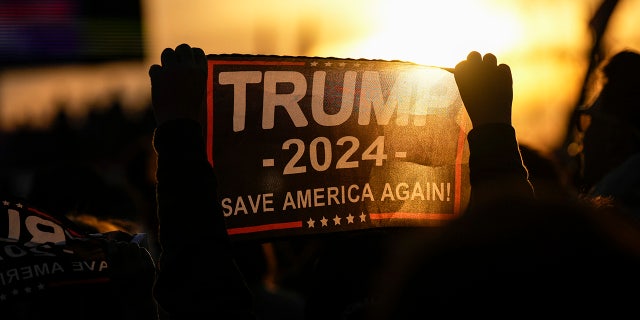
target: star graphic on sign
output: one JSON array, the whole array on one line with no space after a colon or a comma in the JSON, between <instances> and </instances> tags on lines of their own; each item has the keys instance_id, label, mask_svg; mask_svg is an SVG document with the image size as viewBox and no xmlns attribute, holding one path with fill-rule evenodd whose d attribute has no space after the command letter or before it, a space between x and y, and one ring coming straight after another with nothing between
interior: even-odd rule
<instances>
[{"instance_id":1,"label":"star graphic on sign","mask_svg":"<svg viewBox=\"0 0 640 320\"><path fill-rule=\"evenodd\" d=\"M314 61L310 63L310 65L315 67L315 65L316 67L318 63L315 61Z\"/></svg>"},{"instance_id":2,"label":"star graphic on sign","mask_svg":"<svg viewBox=\"0 0 640 320\"><path fill-rule=\"evenodd\" d=\"M5 200L4 199L3 203L6 207L7 206L11 203L9 201Z\"/></svg>"},{"instance_id":3,"label":"star graphic on sign","mask_svg":"<svg viewBox=\"0 0 640 320\"><path fill-rule=\"evenodd\" d=\"M31 293L31 288L29 287L25 287L24 291L27 293Z\"/></svg>"},{"instance_id":4,"label":"star graphic on sign","mask_svg":"<svg viewBox=\"0 0 640 320\"><path fill-rule=\"evenodd\" d=\"M366 216L363 211L360 216L358 217L360 217L360 221L363 222L367 221L366 220Z\"/></svg>"},{"instance_id":5,"label":"star graphic on sign","mask_svg":"<svg viewBox=\"0 0 640 320\"><path fill-rule=\"evenodd\" d=\"M333 64L331 62L327 62L326 61L325 66L330 66Z\"/></svg>"},{"instance_id":6,"label":"star graphic on sign","mask_svg":"<svg viewBox=\"0 0 640 320\"><path fill-rule=\"evenodd\" d=\"M327 219L323 216L324 217L320 220L323 227L327 226L328 219Z\"/></svg>"},{"instance_id":7,"label":"star graphic on sign","mask_svg":"<svg viewBox=\"0 0 640 320\"><path fill-rule=\"evenodd\" d=\"M348 222L348 224L350 224L354 223L354 216L350 214L346 217L346 218Z\"/></svg>"},{"instance_id":8,"label":"star graphic on sign","mask_svg":"<svg viewBox=\"0 0 640 320\"><path fill-rule=\"evenodd\" d=\"M347 64L344 62L343 62L339 63L340 68L341 67L343 67Z\"/></svg>"},{"instance_id":9,"label":"star graphic on sign","mask_svg":"<svg viewBox=\"0 0 640 320\"><path fill-rule=\"evenodd\" d=\"M314 221L311 217L307 222L308 226L308 228L314 228L315 224L315 219Z\"/></svg>"},{"instance_id":10,"label":"star graphic on sign","mask_svg":"<svg viewBox=\"0 0 640 320\"><path fill-rule=\"evenodd\" d=\"M331 219L334 221L334 225L340 225L341 223L341 218L337 215L336 214L335 218Z\"/></svg>"},{"instance_id":11,"label":"star graphic on sign","mask_svg":"<svg viewBox=\"0 0 640 320\"><path fill-rule=\"evenodd\" d=\"M38 287L38 290L43 290L44 288L44 284L40 283L39 283L37 287Z\"/></svg>"},{"instance_id":12,"label":"star graphic on sign","mask_svg":"<svg viewBox=\"0 0 640 320\"><path fill-rule=\"evenodd\" d=\"M24 206L20 203L18 203L15 205L19 208L22 208Z\"/></svg>"}]
</instances>

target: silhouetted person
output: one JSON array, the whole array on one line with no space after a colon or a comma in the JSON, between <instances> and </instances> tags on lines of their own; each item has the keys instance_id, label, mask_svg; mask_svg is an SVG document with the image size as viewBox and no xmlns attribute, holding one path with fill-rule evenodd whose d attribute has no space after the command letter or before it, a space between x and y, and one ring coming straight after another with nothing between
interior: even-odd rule
<instances>
[{"instance_id":1,"label":"silhouetted person","mask_svg":"<svg viewBox=\"0 0 640 320\"><path fill-rule=\"evenodd\" d=\"M182 44L173 49L167 48L161 53L161 64L152 65L149 70L151 82L153 108L157 124L153 142L157 154L156 191L160 250L158 276L154 293L161 309L173 319L254 319L252 304L252 295L234 259L220 204L217 200L217 183L214 171L207 159L202 125L203 107L206 91L207 67L206 56L201 49Z\"/></svg>"},{"instance_id":2,"label":"silhouetted person","mask_svg":"<svg viewBox=\"0 0 640 320\"><path fill-rule=\"evenodd\" d=\"M522 161L514 130L511 124L512 82L510 68L503 64L498 65L494 55L471 52L466 60L457 64L454 75L461 95L473 124L469 135L472 200L466 212L458 219L432 232L416 233L399 241L386 257L388 278L382 278L377 289L386 295L369 315L371 319L410 319L428 317L443 317L454 318L462 316L501 318L515 318L531 316L593 316L599 311L611 316L633 312L639 295L636 290L640 284L640 227L616 210L596 208L576 197L537 197L528 180L527 170Z\"/></svg>"},{"instance_id":3,"label":"silhouetted person","mask_svg":"<svg viewBox=\"0 0 640 320\"><path fill-rule=\"evenodd\" d=\"M583 147L582 153L584 162L579 189L593 196L611 197L614 201L640 218L640 143L640 87L637 80L640 75L640 54L634 51L623 51L614 55L601 69L605 81L599 95L593 104L586 108L578 111L581 115L581 128L584 134L582 143Z\"/></svg>"}]
</instances>

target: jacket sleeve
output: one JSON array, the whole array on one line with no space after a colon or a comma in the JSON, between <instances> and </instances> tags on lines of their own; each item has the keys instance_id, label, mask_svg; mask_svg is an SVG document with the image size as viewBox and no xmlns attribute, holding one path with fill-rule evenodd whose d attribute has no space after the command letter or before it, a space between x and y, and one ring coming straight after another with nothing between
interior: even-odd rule
<instances>
[{"instance_id":1,"label":"jacket sleeve","mask_svg":"<svg viewBox=\"0 0 640 320\"><path fill-rule=\"evenodd\" d=\"M505 124L491 124L475 128L470 131L467 138L469 143L470 153L469 163L470 171L471 197L470 208L474 208L484 203L495 201L507 197L516 197L535 198L534 190L528 178L528 172L521 156L514 128Z\"/></svg>"},{"instance_id":2,"label":"jacket sleeve","mask_svg":"<svg viewBox=\"0 0 640 320\"><path fill-rule=\"evenodd\" d=\"M156 185L157 211L159 222L159 240L161 248L158 269L158 276L154 290L154 294L163 312L168 313L172 319L254 319L251 308L252 296L232 256L230 241L227 234L221 207L216 196L217 184L213 169L207 159L201 125L191 120L182 119L169 121L156 129L153 143L157 154Z\"/></svg>"}]
</instances>

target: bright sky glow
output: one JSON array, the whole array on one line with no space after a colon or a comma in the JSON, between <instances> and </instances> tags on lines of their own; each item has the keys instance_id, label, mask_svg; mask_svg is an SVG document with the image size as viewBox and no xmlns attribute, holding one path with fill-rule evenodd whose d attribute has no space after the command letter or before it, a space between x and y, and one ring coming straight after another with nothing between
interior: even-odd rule
<instances>
[{"instance_id":1,"label":"bright sky glow","mask_svg":"<svg viewBox=\"0 0 640 320\"><path fill-rule=\"evenodd\" d=\"M123 104L134 109L149 105L150 92L147 71L150 64L159 62L160 53L164 48L186 43L203 48L208 53L231 53L297 55L349 58L362 58L409 61L432 66L453 67L472 50L495 53L501 63L509 63L514 77L514 103L513 122L520 140L542 150L554 148L563 136L568 114L576 100L586 69L589 35L586 24L601 0L453 0L431 1L393 0L244 0L222 1L198 0L181 1L167 0L142 0L148 61L138 66L113 66L57 68L0 72L0 130L28 124L45 127L64 100L68 114L80 116L88 112L81 106L94 105L108 105L114 91L123 92L126 100ZM605 40L611 54L624 48L640 50L640 0L620 0Z\"/></svg>"},{"instance_id":2,"label":"bright sky glow","mask_svg":"<svg viewBox=\"0 0 640 320\"><path fill-rule=\"evenodd\" d=\"M504 52L518 44L517 39L522 38L522 28L515 15L499 8L474 0L427 2L420 2L405 0L382 2L376 13L376 17L370 33L364 38L348 43L321 45L315 49L320 55L332 55L410 61L428 65L453 67L456 63L465 58L467 53L473 50L498 53Z\"/></svg>"}]
</instances>

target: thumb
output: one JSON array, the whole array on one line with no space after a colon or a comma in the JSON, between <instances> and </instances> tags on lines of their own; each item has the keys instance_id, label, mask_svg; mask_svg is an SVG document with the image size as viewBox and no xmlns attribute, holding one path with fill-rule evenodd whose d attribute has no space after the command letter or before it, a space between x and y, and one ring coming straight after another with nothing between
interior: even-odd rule
<instances>
[{"instance_id":1,"label":"thumb","mask_svg":"<svg viewBox=\"0 0 640 320\"><path fill-rule=\"evenodd\" d=\"M161 72L162 68L160 65L156 64L153 64L149 69L148 73L151 79L156 78L159 73Z\"/></svg>"}]
</instances>

